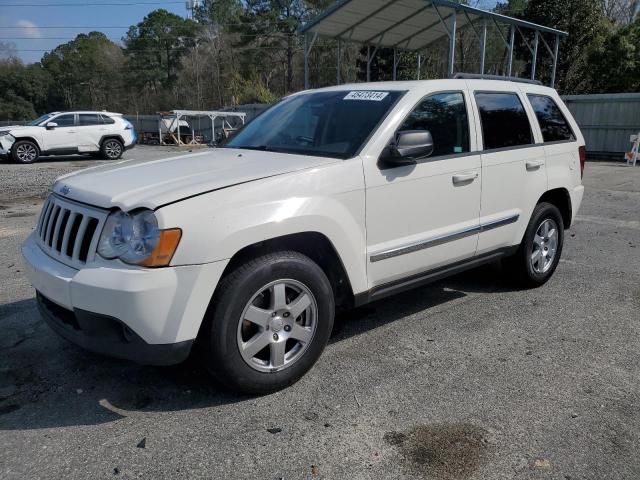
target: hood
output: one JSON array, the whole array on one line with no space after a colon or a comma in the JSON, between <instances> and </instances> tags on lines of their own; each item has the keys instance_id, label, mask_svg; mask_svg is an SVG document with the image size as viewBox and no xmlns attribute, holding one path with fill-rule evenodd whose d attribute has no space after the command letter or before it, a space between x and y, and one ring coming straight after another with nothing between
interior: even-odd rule
<instances>
[{"instance_id":1,"label":"hood","mask_svg":"<svg viewBox=\"0 0 640 480\"><path fill-rule=\"evenodd\" d=\"M13 132L23 130L30 128L33 128L33 126L23 125L11 125L9 126L4 126L0 127L0 131L7 132Z\"/></svg>"},{"instance_id":2,"label":"hood","mask_svg":"<svg viewBox=\"0 0 640 480\"><path fill-rule=\"evenodd\" d=\"M336 162L336 159L238 149L216 149L192 154L157 160L126 160L90 168L58 178L52 190L65 197L99 207L108 208L116 206L126 211L140 207L155 209L163 205L193 196L239 184Z\"/></svg>"}]
</instances>

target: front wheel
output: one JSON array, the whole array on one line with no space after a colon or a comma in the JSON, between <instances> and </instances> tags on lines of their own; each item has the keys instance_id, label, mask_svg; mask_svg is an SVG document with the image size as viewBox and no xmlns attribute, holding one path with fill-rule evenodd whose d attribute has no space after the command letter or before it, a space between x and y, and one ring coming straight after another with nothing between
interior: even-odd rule
<instances>
[{"instance_id":1,"label":"front wheel","mask_svg":"<svg viewBox=\"0 0 640 480\"><path fill-rule=\"evenodd\" d=\"M19 163L28 164L33 163L37 161L39 156L39 150L36 144L30 141L26 140L22 140L16 142L12 147L11 151L12 161Z\"/></svg>"},{"instance_id":2,"label":"front wheel","mask_svg":"<svg viewBox=\"0 0 640 480\"><path fill-rule=\"evenodd\" d=\"M107 160L116 160L120 158L124 152L124 147L122 143L117 139L106 139L102 144L100 152L102 157Z\"/></svg>"},{"instance_id":3,"label":"front wheel","mask_svg":"<svg viewBox=\"0 0 640 480\"><path fill-rule=\"evenodd\" d=\"M222 281L214 297L211 308L207 315L203 337L207 367L212 374L233 390L253 394L264 394L276 391L293 384L313 366L326 346L333 326L335 306L333 292L329 281L321 268L309 258L296 252L280 252L266 255L250 261L235 270Z\"/></svg>"},{"instance_id":4,"label":"front wheel","mask_svg":"<svg viewBox=\"0 0 640 480\"><path fill-rule=\"evenodd\" d=\"M535 287L540 286L547 282L553 274L559 262L563 248L564 234L564 226L561 213L555 205L548 203L539 203L534 210L521 244L517 252L506 260L506 265L518 282L527 287Z\"/></svg>"}]
</instances>

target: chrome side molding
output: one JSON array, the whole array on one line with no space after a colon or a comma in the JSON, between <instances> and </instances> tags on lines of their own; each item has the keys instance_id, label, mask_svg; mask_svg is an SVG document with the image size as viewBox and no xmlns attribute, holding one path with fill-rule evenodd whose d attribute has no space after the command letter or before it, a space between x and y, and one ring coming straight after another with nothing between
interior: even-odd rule
<instances>
[{"instance_id":1,"label":"chrome side molding","mask_svg":"<svg viewBox=\"0 0 640 480\"><path fill-rule=\"evenodd\" d=\"M372 254L370 257L370 262L375 262L415 252L421 250L457 240L480 233L511 224L518 221L520 215L514 215L479 225L470 227L439 236L434 237L417 242Z\"/></svg>"}]
</instances>

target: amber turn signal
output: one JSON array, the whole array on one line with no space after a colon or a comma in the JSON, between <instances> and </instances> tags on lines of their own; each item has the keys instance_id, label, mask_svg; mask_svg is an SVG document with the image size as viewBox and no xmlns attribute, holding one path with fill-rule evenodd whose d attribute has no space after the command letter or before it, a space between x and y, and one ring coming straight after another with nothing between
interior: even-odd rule
<instances>
[{"instance_id":1,"label":"amber turn signal","mask_svg":"<svg viewBox=\"0 0 640 480\"><path fill-rule=\"evenodd\" d=\"M169 265L181 238L181 229L178 228L174 229L161 230L158 244L154 250L140 265L148 267L163 267Z\"/></svg>"}]
</instances>

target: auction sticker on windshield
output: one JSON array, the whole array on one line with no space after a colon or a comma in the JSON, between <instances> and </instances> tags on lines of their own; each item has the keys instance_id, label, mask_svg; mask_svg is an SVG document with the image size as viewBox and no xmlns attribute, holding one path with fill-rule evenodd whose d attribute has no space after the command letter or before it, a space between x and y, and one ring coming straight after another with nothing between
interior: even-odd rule
<instances>
[{"instance_id":1,"label":"auction sticker on windshield","mask_svg":"<svg viewBox=\"0 0 640 480\"><path fill-rule=\"evenodd\" d=\"M349 100L372 101L381 101L389 95L389 92L375 91L350 91L344 98L344 100Z\"/></svg>"}]
</instances>

